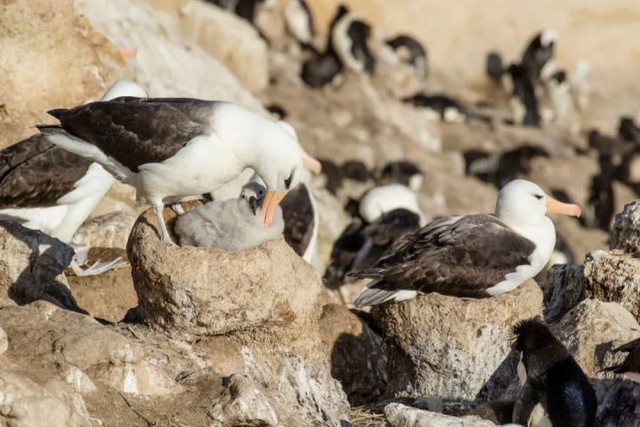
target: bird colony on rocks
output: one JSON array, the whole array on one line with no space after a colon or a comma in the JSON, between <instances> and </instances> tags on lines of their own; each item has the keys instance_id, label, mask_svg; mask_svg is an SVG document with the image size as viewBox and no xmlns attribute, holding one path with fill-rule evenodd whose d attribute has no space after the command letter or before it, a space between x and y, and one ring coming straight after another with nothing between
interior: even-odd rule
<instances>
[{"instance_id":1,"label":"bird colony on rocks","mask_svg":"<svg viewBox=\"0 0 640 427\"><path fill-rule=\"evenodd\" d=\"M587 57L570 72L556 60L559 31L543 28L524 44L521 55L510 60L488 45L485 65L476 64L484 84L472 90L454 86L431 63L425 41L409 33L385 34L356 10L339 4L323 27L308 0L70 1L52 3L17 0L1 7L0 66L9 77L0 92L0 320L0 425L17 426L175 425L180 426L640 426L640 200L640 126L632 111L620 118L617 135L607 135L582 116L592 107Z\"/></svg>"}]
</instances>

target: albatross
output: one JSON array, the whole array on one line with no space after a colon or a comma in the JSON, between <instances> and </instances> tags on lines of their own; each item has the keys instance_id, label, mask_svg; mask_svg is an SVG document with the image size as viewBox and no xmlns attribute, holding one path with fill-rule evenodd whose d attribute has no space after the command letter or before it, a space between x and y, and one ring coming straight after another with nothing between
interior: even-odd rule
<instances>
[{"instance_id":1,"label":"albatross","mask_svg":"<svg viewBox=\"0 0 640 427\"><path fill-rule=\"evenodd\" d=\"M59 125L39 125L39 129L53 143L71 152L101 164L118 179L135 187L138 200L151 204L157 217L160 237L166 244L175 245L170 236L162 214L165 203L174 203L182 197L196 196L213 191L235 178L247 168L253 169L267 187L261 218L265 226L271 227L275 210L288 191L297 186L305 163L312 171L319 172L320 164L302 150L295 137L287 127L229 102L203 100L188 98L147 98L124 97L106 102L95 102L69 109L57 109L48 112L59 120Z\"/></svg>"},{"instance_id":2,"label":"albatross","mask_svg":"<svg viewBox=\"0 0 640 427\"><path fill-rule=\"evenodd\" d=\"M37 134L0 151L0 218L19 223L28 228L39 230L70 245L75 233L109 190L114 182L113 177L98 164L64 150L48 141L44 135ZM102 100L108 100L123 96L147 96L145 90L136 83L125 80L118 80L103 95ZM107 263L97 263L86 269L81 268L75 257L70 266L76 275L84 276L100 274L120 264L120 259ZM77 246L73 245L77 256L82 254Z\"/></svg>"},{"instance_id":3,"label":"albatross","mask_svg":"<svg viewBox=\"0 0 640 427\"><path fill-rule=\"evenodd\" d=\"M554 249L556 236L555 228L547 213L555 213L578 216L582 213L579 205L562 203L548 196L538 185L526 180L514 180L503 187L498 196L494 215L483 214L445 217L431 222L415 233L406 235L394 243L373 266L354 275L358 278L367 278L373 280L353 302L358 307L380 304L389 301L400 301L431 292L460 297L478 298L495 296L515 289L528 279L533 277L543 269Z\"/></svg>"}]
</instances>

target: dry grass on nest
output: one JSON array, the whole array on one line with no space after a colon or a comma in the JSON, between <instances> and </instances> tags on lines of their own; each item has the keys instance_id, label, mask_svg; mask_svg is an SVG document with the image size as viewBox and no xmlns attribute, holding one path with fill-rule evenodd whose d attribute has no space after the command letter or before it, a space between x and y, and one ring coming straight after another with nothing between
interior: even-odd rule
<instances>
[{"instance_id":1,"label":"dry grass on nest","mask_svg":"<svg viewBox=\"0 0 640 427\"><path fill-rule=\"evenodd\" d=\"M385 427L389 426L384 414L371 411L362 407L356 407L351 409L350 415L352 424L353 427Z\"/></svg>"}]
</instances>

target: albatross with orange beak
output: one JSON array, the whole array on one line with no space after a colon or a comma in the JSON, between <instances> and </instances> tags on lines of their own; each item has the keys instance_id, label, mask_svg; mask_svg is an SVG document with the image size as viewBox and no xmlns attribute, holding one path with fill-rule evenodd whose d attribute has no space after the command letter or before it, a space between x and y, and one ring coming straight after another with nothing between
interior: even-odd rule
<instances>
[{"instance_id":1,"label":"albatross with orange beak","mask_svg":"<svg viewBox=\"0 0 640 427\"><path fill-rule=\"evenodd\" d=\"M389 301L399 301L412 298L418 295L432 292L461 297L478 298L495 296L515 289L528 279L538 274L546 265L554 249L556 235L554 225L546 213L555 213L578 216L582 213L578 205L561 203L551 198L536 184L523 180L515 180L504 186L499 193L494 215L451 216L433 221L415 233L407 235L395 242L372 267L356 274L355 277L372 279L372 283L353 301L356 306L376 305Z\"/></svg>"},{"instance_id":2,"label":"albatross with orange beak","mask_svg":"<svg viewBox=\"0 0 640 427\"><path fill-rule=\"evenodd\" d=\"M152 205L158 220L160 237L168 244L173 244L162 215L164 205L188 196L196 196L213 191L235 178L246 168L253 169L266 185L267 191L263 206L262 222L270 228L277 207L288 191L298 185L304 165L316 173L320 173L320 163L305 153L290 130L285 126L231 103L184 98L146 98L122 97L106 102L95 102L69 109L52 110L48 113L60 120L60 125L39 125L39 130L53 143L66 150L101 164L118 179L135 187L138 199Z\"/></svg>"}]
</instances>

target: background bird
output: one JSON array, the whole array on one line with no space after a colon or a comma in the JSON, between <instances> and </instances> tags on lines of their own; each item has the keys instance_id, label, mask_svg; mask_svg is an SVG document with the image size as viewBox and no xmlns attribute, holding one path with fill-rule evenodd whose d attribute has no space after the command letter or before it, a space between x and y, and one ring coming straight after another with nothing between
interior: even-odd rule
<instances>
[{"instance_id":1,"label":"background bird","mask_svg":"<svg viewBox=\"0 0 640 427\"><path fill-rule=\"evenodd\" d=\"M521 379L524 383L521 387L514 407L513 422L522 425L542 425L584 427L589 427L595 424L597 402L595 393L583 371L566 349L540 320L534 318L519 322L512 328L515 339L514 347L521 355L522 366L519 366L519 374L523 374ZM544 418L548 424L542 424Z\"/></svg>"}]
</instances>

